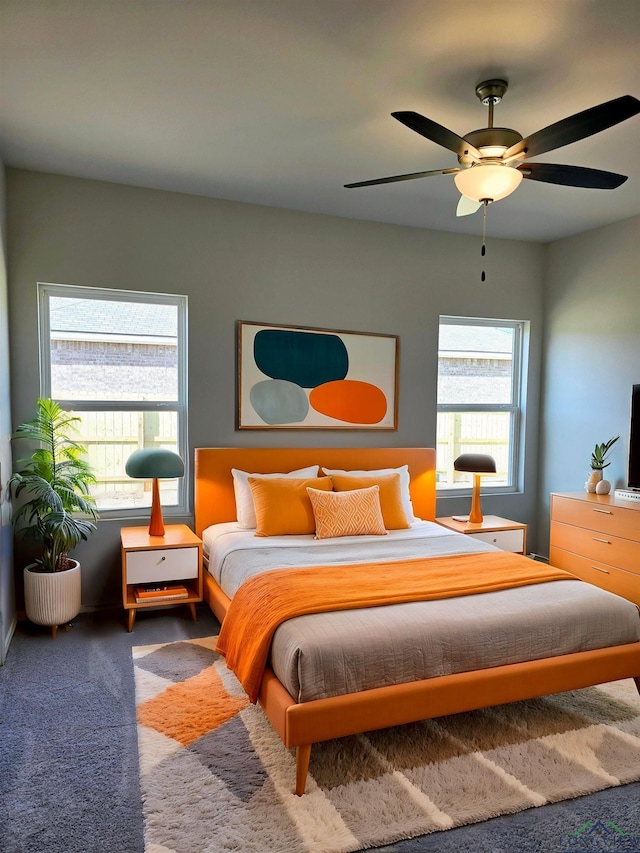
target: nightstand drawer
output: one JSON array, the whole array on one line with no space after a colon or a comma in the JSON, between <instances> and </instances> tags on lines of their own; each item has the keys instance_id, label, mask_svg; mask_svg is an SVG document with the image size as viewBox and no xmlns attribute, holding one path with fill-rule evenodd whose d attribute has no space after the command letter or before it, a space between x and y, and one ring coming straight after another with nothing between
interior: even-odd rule
<instances>
[{"instance_id":1,"label":"nightstand drawer","mask_svg":"<svg viewBox=\"0 0 640 853\"><path fill-rule=\"evenodd\" d=\"M501 531L473 533L469 534L472 538L492 544L505 551L520 553L524 553L524 530L520 529L518 530L505 530Z\"/></svg>"},{"instance_id":2,"label":"nightstand drawer","mask_svg":"<svg viewBox=\"0 0 640 853\"><path fill-rule=\"evenodd\" d=\"M173 580L196 578L199 572L199 549L195 547L179 548L157 549L139 551L127 551L126 556L126 584L150 583Z\"/></svg>"}]
</instances>

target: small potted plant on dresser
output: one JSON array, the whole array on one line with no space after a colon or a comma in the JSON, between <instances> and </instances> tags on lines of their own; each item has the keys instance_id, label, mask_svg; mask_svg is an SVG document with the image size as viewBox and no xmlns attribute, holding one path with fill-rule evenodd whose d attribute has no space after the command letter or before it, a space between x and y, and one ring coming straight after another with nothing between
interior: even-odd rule
<instances>
[{"instance_id":1,"label":"small potted plant on dresser","mask_svg":"<svg viewBox=\"0 0 640 853\"><path fill-rule=\"evenodd\" d=\"M13 435L13 440L24 440L39 444L30 457L17 460L18 470L11 478L10 485L17 504L11 520L21 536L36 544L38 552L34 563L24 569L25 611L28 619L34 623L51 627L55 638L58 625L65 624L77 615L81 606L81 571L79 562L70 558L69 552L96 529L94 522L98 515L93 497L89 495L89 487L96 479L86 459L86 449L70 437L80 419L49 399L37 399L37 417L20 425Z\"/></svg>"},{"instance_id":2,"label":"small potted plant on dresser","mask_svg":"<svg viewBox=\"0 0 640 853\"><path fill-rule=\"evenodd\" d=\"M603 470L611 464L607 459L609 453L614 443L621 437L619 435L604 443L596 444L591 456L591 473L585 484L585 489L587 492L600 494L609 494L611 487L611 483L603 478Z\"/></svg>"}]
</instances>

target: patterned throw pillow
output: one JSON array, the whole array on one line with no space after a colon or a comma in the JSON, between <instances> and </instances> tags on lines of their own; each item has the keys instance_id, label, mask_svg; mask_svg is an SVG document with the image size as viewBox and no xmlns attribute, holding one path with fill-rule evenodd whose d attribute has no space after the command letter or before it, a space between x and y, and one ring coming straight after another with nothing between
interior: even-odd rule
<instances>
[{"instance_id":1,"label":"patterned throw pillow","mask_svg":"<svg viewBox=\"0 0 640 853\"><path fill-rule=\"evenodd\" d=\"M331 469L322 466L323 472L327 475L332 476L336 475L343 476L367 476L374 477L396 473L400 474L402 504L406 515L407 522L411 523L418 520L414 513L410 495L410 476L407 464L396 468L389 468L373 470L353 470L349 471L345 470Z\"/></svg>"},{"instance_id":2,"label":"patterned throw pillow","mask_svg":"<svg viewBox=\"0 0 640 853\"><path fill-rule=\"evenodd\" d=\"M338 492L324 492L311 488L307 488L314 514L317 539L362 535L386 535L379 497L379 487L375 485L367 488Z\"/></svg>"}]
</instances>

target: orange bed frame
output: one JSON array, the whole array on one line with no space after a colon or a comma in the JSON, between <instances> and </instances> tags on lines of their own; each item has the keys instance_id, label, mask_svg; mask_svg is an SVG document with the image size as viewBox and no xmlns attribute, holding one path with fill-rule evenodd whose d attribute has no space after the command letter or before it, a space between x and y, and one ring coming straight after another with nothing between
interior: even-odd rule
<instances>
[{"instance_id":1,"label":"orange bed frame","mask_svg":"<svg viewBox=\"0 0 640 853\"><path fill-rule=\"evenodd\" d=\"M258 701L286 747L296 749L296 795L304 794L312 744L337 737L589 686L632 676L640 693L640 642L626 645L467 672L374 689L300 704L290 695L269 668L265 670ZM435 518L435 450L427 448L200 448L195 450L195 524L198 537L211 524L235 519L235 501L231 468L264 473L285 472L315 464L338 469L376 469L409 464L411 497L416 516L428 520ZM231 602L209 573L205 572L205 599L221 623Z\"/></svg>"}]
</instances>

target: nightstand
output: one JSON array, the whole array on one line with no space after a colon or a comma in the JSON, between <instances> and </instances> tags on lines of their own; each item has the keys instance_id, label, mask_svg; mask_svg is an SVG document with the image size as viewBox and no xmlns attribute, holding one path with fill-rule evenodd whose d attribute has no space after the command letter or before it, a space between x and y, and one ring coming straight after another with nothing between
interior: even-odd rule
<instances>
[{"instance_id":1,"label":"nightstand","mask_svg":"<svg viewBox=\"0 0 640 853\"><path fill-rule=\"evenodd\" d=\"M192 618L196 620L195 603L202 601L203 591L202 560L202 541L184 524L165 526L165 536L150 536L147 527L126 527L121 529L122 575L123 606L128 612L128 631L132 632L137 610L152 607L188 604ZM160 585L178 583L186 588L188 596L177 599L168 598L161 600L154 598L142 601L136 601L136 588L140 586Z\"/></svg>"},{"instance_id":2,"label":"nightstand","mask_svg":"<svg viewBox=\"0 0 640 853\"><path fill-rule=\"evenodd\" d=\"M469 535L476 539L490 543L503 550L517 553L526 554L526 539L527 525L499 517L490 515L485 517L481 523L457 522L451 517L435 518L436 522L441 525L457 532Z\"/></svg>"}]
</instances>

